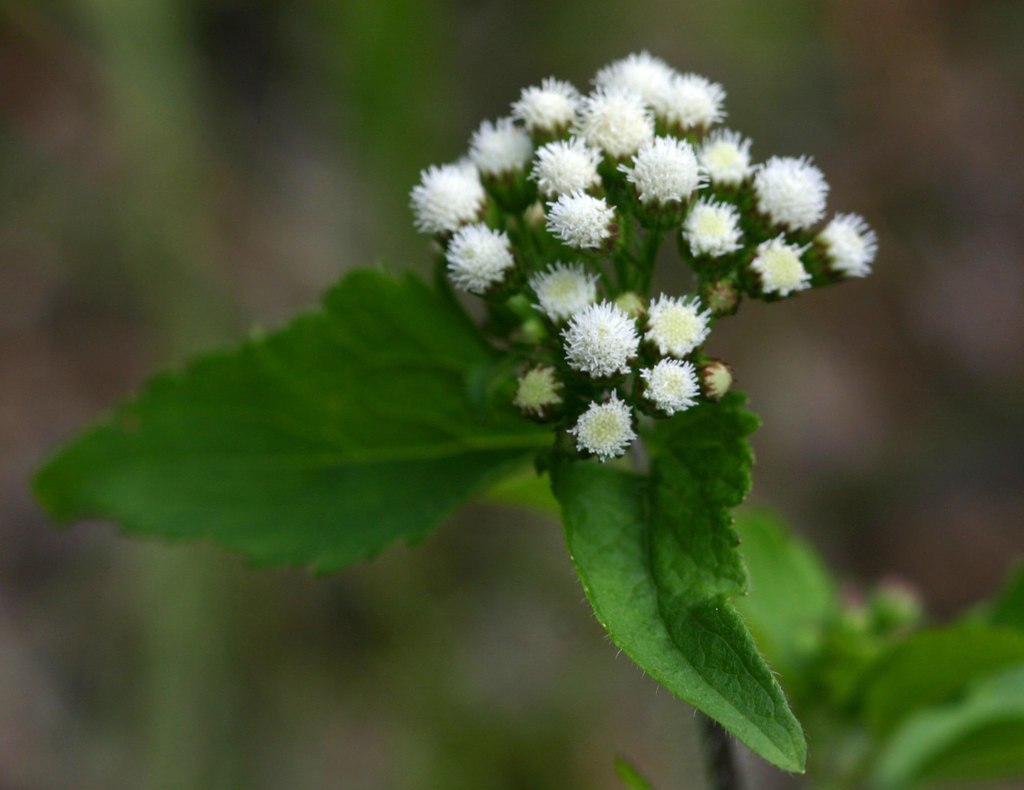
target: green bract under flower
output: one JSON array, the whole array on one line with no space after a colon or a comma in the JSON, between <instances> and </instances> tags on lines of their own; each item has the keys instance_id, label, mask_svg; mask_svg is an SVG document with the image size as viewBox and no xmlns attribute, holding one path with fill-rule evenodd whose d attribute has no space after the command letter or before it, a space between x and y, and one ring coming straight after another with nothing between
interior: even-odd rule
<instances>
[{"instance_id":1,"label":"green bract under flower","mask_svg":"<svg viewBox=\"0 0 1024 790\"><path fill-rule=\"evenodd\" d=\"M723 395L731 383L731 368L703 352L716 320L736 312L744 298L773 301L870 272L877 248L877 237L859 215L838 213L825 228L815 228L825 214L829 184L808 157L771 157L759 164L751 160L751 139L718 125L726 116L724 87L702 76L677 72L661 59L641 51L598 70L590 96L553 76L522 90L505 119L482 123L473 135L468 157L452 165L427 168L411 194L416 227L444 245L444 272L454 287L484 299L483 331L496 347L508 353L517 376L514 404L525 414L575 438L558 443L561 452L577 452L604 460L624 453L633 440L636 416L662 419ZM665 265L690 268L696 281L690 294L651 293L655 270L665 240L679 257Z\"/></svg>"}]
</instances>

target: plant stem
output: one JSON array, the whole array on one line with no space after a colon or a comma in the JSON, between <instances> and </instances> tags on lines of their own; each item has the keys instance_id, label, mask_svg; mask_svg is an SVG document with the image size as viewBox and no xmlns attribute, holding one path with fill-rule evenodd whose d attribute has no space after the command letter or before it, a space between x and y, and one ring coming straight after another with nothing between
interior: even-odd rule
<instances>
[{"instance_id":1,"label":"plant stem","mask_svg":"<svg viewBox=\"0 0 1024 790\"><path fill-rule=\"evenodd\" d=\"M735 762L729 735L723 727L708 716L698 712L698 716L701 721L702 741L709 775L710 785L713 790L741 790L738 767Z\"/></svg>"}]
</instances>

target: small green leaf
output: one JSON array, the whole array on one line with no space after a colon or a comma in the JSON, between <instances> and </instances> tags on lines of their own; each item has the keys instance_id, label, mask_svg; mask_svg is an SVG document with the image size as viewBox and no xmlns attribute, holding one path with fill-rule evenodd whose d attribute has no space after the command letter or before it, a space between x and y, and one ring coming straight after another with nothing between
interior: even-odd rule
<instances>
[{"instance_id":1,"label":"small green leaf","mask_svg":"<svg viewBox=\"0 0 1024 790\"><path fill-rule=\"evenodd\" d=\"M741 409L742 396L695 408L688 420L670 420L668 430L658 434L652 451L654 462L650 480L592 462L558 464L553 471L554 492L561 505L569 550L595 614L614 642L654 679L719 722L762 757L788 771L803 771L805 748L802 732L783 694L728 597L743 591L745 576L726 508L738 503L749 487L750 450L743 437L756 426L756 419Z\"/></svg>"},{"instance_id":2,"label":"small green leaf","mask_svg":"<svg viewBox=\"0 0 1024 790\"><path fill-rule=\"evenodd\" d=\"M484 384L496 357L470 322L448 302L412 276L400 279L362 270L349 275L325 297L324 310L299 317L284 328L233 350L204 356L182 371L156 377L138 398L120 407L111 418L80 435L41 468L34 483L38 498L57 520L110 517L129 532L180 539L207 538L265 563L307 563L324 572L373 556L392 540L418 540L448 513L507 471L523 465L536 448L550 442L550 433L520 418L509 405L491 405Z\"/></svg>"},{"instance_id":3,"label":"small green leaf","mask_svg":"<svg viewBox=\"0 0 1024 790\"><path fill-rule=\"evenodd\" d=\"M994 625L1017 628L1024 631L1024 562L1012 570L1003 589L993 604L989 614L989 622Z\"/></svg>"},{"instance_id":4,"label":"small green leaf","mask_svg":"<svg viewBox=\"0 0 1024 790\"><path fill-rule=\"evenodd\" d=\"M653 785L627 760L620 756L615 758L615 771L618 778L622 781L625 786L631 790L654 790Z\"/></svg>"},{"instance_id":5,"label":"small green leaf","mask_svg":"<svg viewBox=\"0 0 1024 790\"><path fill-rule=\"evenodd\" d=\"M558 503L552 494L550 481L547 474L539 474L532 464L531 465L515 471L495 483L483 496L483 500L490 503L526 507L546 513L557 515L559 511Z\"/></svg>"},{"instance_id":6,"label":"small green leaf","mask_svg":"<svg viewBox=\"0 0 1024 790\"><path fill-rule=\"evenodd\" d=\"M905 719L886 742L876 762L873 785L880 790L894 790L930 784L991 781L1010 778L1024 772L1024 663L972 683L963 697L947 704L923 708Z\"/></svg>"},{"instance_id":7,"label":"small green leaf","mask_svg":"<svg viewBox=\"0 0 1024 790\"><path fill-rule=\"evenodd\" d=\"M749 594L735 601L758 645L774 669L778 672L794 700L807 692L808 672L821 647L826 626L838 613L839 607L834 583L823 563L810 547L800 540L771 512L760 510L737 514L736 529L742 540L742 553L750 575Z\"/></svg>"},{"instance_id":8,"label":"small green leaf","mask_svg":"<svg viewBox=\"0 0 1024 790\"><path fill-rule=\"evenodd\" d=\"M943 628L923 630L908 638L875 664L864 680L864 701L866 721L876 734L885 735L891 732L906 718L920 709L947 702L957 697L970 683L995 671L1024 662L1024 632L1013 629L994 627L981 622L970 621Z\"/></svg>"}]
</instances>

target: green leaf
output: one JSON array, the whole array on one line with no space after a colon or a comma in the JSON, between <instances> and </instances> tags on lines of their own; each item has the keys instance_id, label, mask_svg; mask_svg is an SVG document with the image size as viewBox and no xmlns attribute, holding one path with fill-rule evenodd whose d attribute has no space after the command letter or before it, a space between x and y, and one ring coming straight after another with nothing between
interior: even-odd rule
<instances>
[{"instance_id":1,"label":"green leaf","mask_svg":"<svg viewBox=\"0 0 1024 790\"><path fill-rule=\"evenodd\" d=\"M763 758L789 771L802 771L806 750L800 726L790 711L783 694L728 597L743 591L745 576L726 508L738 503L749 487L750 450L743 437L756 426L756 419L741 409L742 397L731 398L695 408L688 420L671 419L669 428L658 434L651 451L655 458L650 480L594 462L561 463L553 469L554 492L561 505L569 552L597 617L615 643L655 680L718 721Z\"/></svg>"},{"instance_id":2,"label":"green leaf","mask_svg":"<svg viewBox=\"0 0 1024 790\"><path fill-rule=\"evenodd\" d=\"M557 515L559 511L558 503L552 494L550 481L547 474L539 474L534 467L530 465L514 472L498 481L483 495L483 500L490 503L531 508L546 513Z\"/></svg>"},{"instance_id":3,"label":"green leaf","mask_svg":"<svg viewBox=\"0 0 1024 790\"><path fill-rule=\"evenodd\" d=\"M1011 627L1024 630L1024 563L1020 563L1011 573L1002 591L993 604L988 619L993 625Z\"/></svg>"},{"instance_id":4,"label":"green leaf","mask_svg":"<svg viewBox=\"0 0 1024 790\"><path fill-rule=\"evenodd\" d=\"M954 700L972 682L995 671L1024 662L1024 632L1013 629L994 627L981 622L970 621L951 626L920 631L897 646L871 669L865 679L864 705L866 721L876 734L887 735L910 715L921 709Z\"/></svg>"},{"instance_id":5,"label":"green leaf","mask_svg":"<svg viewBox=\"0 0 1024 790\"><path fill-rule=\"evenodd\" d=\"M782 679L792 698L801 698L807 691L808 673L821 648L827 624L838 615L839 606L834 583L823 563L810 547L800 540L771 512L761 510L737 514L736 529L742 540L742 552L750 575L749 594L735 602L761 650Z\"/></svg>"},{"instance_id":6,"label":"green leaf","mask_svg":"<svg viewBox=\"0 0 1024 790\"><path fill-rule=\"evenodd\" d=\"M520 418L510 406L490 404L487 381L495 356L460 310L415 278L394 279L378 272L353 272L327 294L322 311L300 316L285 328L229 351L207 355L180 371L156 377L136 399L118 408L111 418L79 436L40 469L34 484L39 501L60 521L93 517L112 518L130 532L179 539L207 538L265 563L308 563L325 572L371 557L395 539L418 540L449 512L509 470L524 464L535 448L550 443L550 433Z\"/></svg>"},{"instance_id":7,"label":"green leaf","mask_svg":"<svg viewBox=\"0 0 1024 790\"><path fill-rule=\"evenodd\" d=\"M899 790L909 787L940 783L989 781L1009 778L1024 773L1024 663L974 682L963 697L947 704L925 708L908 717L895 731L885 744L876 762L873 785L881 790Z\"/></svg>"},{"instance_id":8,"label":"green leaf","mask_svg":"<svg viewBox=\"0 0 1024 790\"><path fill-rule=\"evenodd\" d=\"M615 771L618 778L622 781L625 786L631 790L654 790L653 785L627 760L620 756L615 758Z\"/></svg>"}]
</instances>

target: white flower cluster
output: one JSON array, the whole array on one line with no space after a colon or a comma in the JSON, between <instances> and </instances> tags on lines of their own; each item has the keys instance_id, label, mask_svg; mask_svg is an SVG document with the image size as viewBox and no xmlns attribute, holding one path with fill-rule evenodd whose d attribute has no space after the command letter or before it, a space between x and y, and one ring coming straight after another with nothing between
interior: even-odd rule
<instances>
[{"instance_id":1,"label":"white flower cluster","mask_svg":"<svg viewBox=\"0 0 1024 790\"><path fill-rule=\"evenodd\" d=\"M443 267L455 288L485 298L488 317L484 331L517 358L523 370L513 402L527 417L551 423L572 437L578 451L604 460L624 454L636 438L637 416L668 417L724 395L733 381L729 365L702 355L714 319L734 313L743 297L774 301L816 286L869 275L877 250L877 236L857 214L839 213L816 233L815 226L824 219L829 188L821 171L806 157L773 156L758 164L751 157L752 140L720 124L726 116L723 86L698 75L679 72L648 52L636 53L598 70L589 96L553 76L523 90L506 117L483 122L471 136L466 159L424 170L410 197L416 229L433 236L443 248ZM673 235L681 257L695 272L699 294L651 296L651 282L660 244Z\"/></svg>"}]
</instances>

